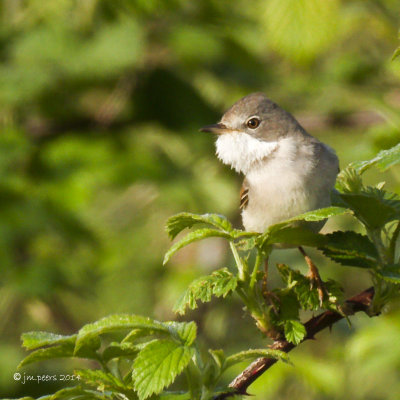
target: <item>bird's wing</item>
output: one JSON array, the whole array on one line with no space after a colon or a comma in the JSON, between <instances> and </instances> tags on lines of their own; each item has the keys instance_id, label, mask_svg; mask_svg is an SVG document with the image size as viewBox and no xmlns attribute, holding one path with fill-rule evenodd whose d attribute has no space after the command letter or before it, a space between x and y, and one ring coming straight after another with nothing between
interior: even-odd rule
<instances>
[{"instance_id":1,"label":"bird's wing","mask_svg":"<svg viewBox=\"0 0 400 400\"><path fill-rule=\"evenodd\" d=\"M238 207L242 210L245 209L249 201L249 195L248 197L249 188L246 179L243 182L240 192L240 207Z\"/></svg>"}]
</instances>

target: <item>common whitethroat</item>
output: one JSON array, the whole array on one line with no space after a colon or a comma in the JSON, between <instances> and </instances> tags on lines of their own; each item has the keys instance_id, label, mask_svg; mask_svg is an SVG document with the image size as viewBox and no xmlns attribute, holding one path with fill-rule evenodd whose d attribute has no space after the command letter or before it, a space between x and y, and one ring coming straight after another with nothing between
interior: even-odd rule
<instances>
[{"instance_id":1,"label":"common whitethroat","mask_svg":"<svg viewBox=\"0 0 400 400\"><path fill-rule=\"evenodd\" d=\"M240 206L244 228L248 231L263 232L271 225L312 210L330 206L330 194L334 186L339 167L339 162L334 150L309 134L305 130L291 114L281 108L262 93L253 93L239 100L225 112L218 123L200 128L204 132L211 132L217 135L216 146L216 153L219 159L244 175L244 179L240 194ZM310 276L317 284L322 302L322 282L316 268L303 249L299 248L305 258L310 269ZM309 224L310 230L319 231L325 223L323 222Z\"/></svg>"}]
</instances>

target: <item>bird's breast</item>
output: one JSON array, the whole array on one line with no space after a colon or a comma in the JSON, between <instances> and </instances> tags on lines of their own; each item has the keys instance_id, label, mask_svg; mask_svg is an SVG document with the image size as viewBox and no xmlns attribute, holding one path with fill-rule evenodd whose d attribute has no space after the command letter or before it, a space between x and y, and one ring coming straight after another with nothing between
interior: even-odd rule
<instances>
[{"instance_id":1,"label":"bird's breast","mask_svg":"<svg viewBox=\"0 0 400 400\"><path fill-rule=\"evenodd\" d=\"M330 202L330 192L334 184L336 173L326 174L322 171L318 171L318 167L314 161L312 155L290 154L282 154L278 152L276 156L250 170L246 177L248 188L248 204L242 212L243 225L247 231L263 232L271 225L282 221L311 210L328 206Z\"/></svg>"}]
</instances>

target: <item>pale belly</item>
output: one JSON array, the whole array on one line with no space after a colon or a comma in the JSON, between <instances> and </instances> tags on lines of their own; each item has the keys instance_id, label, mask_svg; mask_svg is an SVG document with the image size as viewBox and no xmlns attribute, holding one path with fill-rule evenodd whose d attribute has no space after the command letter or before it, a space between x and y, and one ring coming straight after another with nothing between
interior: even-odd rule
<instances>
[{"instance_id":1,"label":"pale belly","mask_svg":"<svg viewBox=\"0 0 400 400\"><path fill-rule=\"evenodd\" d=\"M269 226L314 209L326 207L330 205L330 192L334 182L324 180L320 175L306 170L299 172L294 166L290 169L286 168L284 173L274 168L272 164L263 170L256 171L246 177L249 184L249 201L246 208L242 212L243 225L247 231L264 232ZM313 224L312 229L316 231L320 230L325 222Z\"/></svg>"}]
</instances>

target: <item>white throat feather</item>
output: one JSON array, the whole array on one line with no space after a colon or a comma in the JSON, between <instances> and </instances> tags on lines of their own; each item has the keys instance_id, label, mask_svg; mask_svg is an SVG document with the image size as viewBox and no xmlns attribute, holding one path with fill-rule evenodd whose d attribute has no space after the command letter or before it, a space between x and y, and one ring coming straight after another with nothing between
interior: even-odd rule
<instances>
[{"instance_id":1,"label":"white throat feather","mask_svg":"<svg viewBox=\"0 0 400 400\"><path fill-rule=\"evenodd\" d=\"M216 142L216 152L217 156L224 164L228 164L238 172L241 172L245 174L250 170L253 164L268 156L278 148L278 142L268 142L257 139L245 133L237 131L219 135Z\"/></svg>"}]
</instances>

